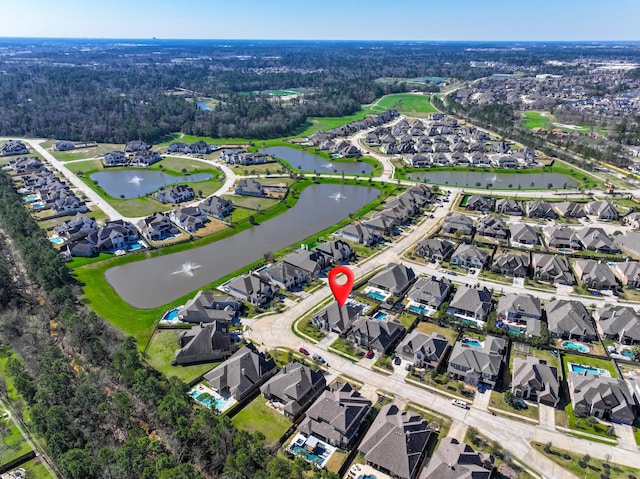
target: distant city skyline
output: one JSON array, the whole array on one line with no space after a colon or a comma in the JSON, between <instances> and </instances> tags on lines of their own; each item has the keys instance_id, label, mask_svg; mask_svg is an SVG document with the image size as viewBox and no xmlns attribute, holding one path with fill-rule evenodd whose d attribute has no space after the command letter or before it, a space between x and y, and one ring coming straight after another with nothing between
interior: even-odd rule
<instances>
[{"instance_id":1,"label":"distant city skyline","mask_svg":"<svg viewBox=\"0 0 640 479\"><path fill-rule=\"evenodd\" d=\"M460 0L453 2L426 0L403 0L396 2L377 0L326 0L312 3L280 0L188 0L181 2L166 0L111 0L103 2L90 2L82 0L2 0L3 27L0 31L1 37L104 38L214 39L351 40L482 41L631 41L640 40L637 20L640 16L640 1L634 0L541 0L534 2L507 0Z\"/></svg>"}]
</instances>

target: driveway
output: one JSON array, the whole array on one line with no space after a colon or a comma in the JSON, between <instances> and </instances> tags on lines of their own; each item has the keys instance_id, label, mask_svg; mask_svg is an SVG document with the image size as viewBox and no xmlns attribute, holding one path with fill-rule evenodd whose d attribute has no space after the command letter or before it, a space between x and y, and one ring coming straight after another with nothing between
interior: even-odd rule
<instances>
[{"instance_id":1,"label":"driveway","mask_svg":"<svg viewBox=\"0 0 640 479\"><path fill-rule=\"evenodd\" d=\"M615 433L617 437L618 443L618 447L629 450L636 451L638 450L638 448L634 435L632 426L620 424L614 424Z\"/></svg>"},{"instance_id":2,"label":"driveway","mask_svg":"<svg viewBox=\"0 0 640 479\"><path fill-rule=\"evenodd\" d=\"M539 403L539 426L548 430L555 431L555 409L547 405Z\"/></svg>"},{"instance_id":3,"label":"driveway","mask_svg":"<svg viewBox=\"0 0 640 479\"><path fill-rule=\"evenodd\" d=\"M487 412L491 396L491 390L485 390L484 394L476 392L473 402L473 407Z\"/></svg>"}]
</instances>

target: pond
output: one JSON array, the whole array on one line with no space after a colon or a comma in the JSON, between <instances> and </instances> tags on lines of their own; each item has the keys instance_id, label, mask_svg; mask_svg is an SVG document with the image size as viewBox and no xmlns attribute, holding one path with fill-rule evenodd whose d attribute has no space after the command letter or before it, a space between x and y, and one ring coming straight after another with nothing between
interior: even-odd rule
<instances>
[{"instance_id":1,"label":"pond","mask_svg":"<svg viewBox=\"0 0 640 479\"><path fill-rule=\"evenodd\" d=\"M89 177L96 182L104 189L106 193L116 198L123 196L125 198L135 198L158 190L160 187L179 183L204 181L213 178L213 175L209 173L198 173L182 176L173 176L160 171L135 169L137 170L117 170L101 171L93 174Z\"/></svg>"},{"instance_id":2,"label":"pond","mask_svg":"<svg viewBox=\"0 0 640 479\"><path fill-rule=\"evenodd\" d=\"M291 167L302 171L322 173L331 173L357 175L369 174L372 170L371 164L356 161L352 159L346 161L342 159L339 161L334 160L330 161L307 152L284 146L276 146L261 149L260 152L284 160L291 165Z\"/></svg>"},{"instance_id":3,"label":"pond","mask_svg":"<svg viewBox=\"0 0 640 479\"><path fill-rule=\"evenodd\" d=\"M378 189L359 186L319 184L314 184L303 190L295 206L262 224L211 244L189 250L111 268L105 274L107 280L115 290L125 301L138 308L153 308L161 306L198 289L262 258L265 253L277 251L302 240L337 223L381 195Z\"/></svg>"},{"instance_id":4,"label":"pond","mask_svg":"<svg viewBox=\"0 0 640 479\"><path fill-rule=\"evenodd\" d=\"M212 108L209 107L205 101L199 101L195 103L199 109L203 111L212 111Z\"/></svg>"},{"instance_id":5,"label":"pond","mask_svg":"<svg viewBox=\"0 0 640 479\"><path fill-rule=\"evenodd\" d=\"M406 174L408 178L412 180L451 186L485 188L489 182L496 189L518 189L519 184L522 189L539 188L547 188L550 183L553 188L563 188L566 182L567 188L577 187L579 183L572 178L558 173L494 173L489 170L485 171L440 171L435 169L431 170Z\"/></svg>"}]
</instances>

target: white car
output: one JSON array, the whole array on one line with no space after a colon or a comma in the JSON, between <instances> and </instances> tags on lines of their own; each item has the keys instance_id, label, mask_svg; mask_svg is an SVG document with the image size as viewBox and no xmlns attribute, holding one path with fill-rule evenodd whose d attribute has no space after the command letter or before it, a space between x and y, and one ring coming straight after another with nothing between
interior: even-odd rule
<instances>
[{"instance_id":1,"label":"white car","mask_svg":"<svg viewBox=\"0 0 640 479\"><path fill-rule=\"evenodd\" d=\"M453 399L452 402L453 405L467 410L468 406L466 402L458 399Z\"/></svg>"}]
</instances>

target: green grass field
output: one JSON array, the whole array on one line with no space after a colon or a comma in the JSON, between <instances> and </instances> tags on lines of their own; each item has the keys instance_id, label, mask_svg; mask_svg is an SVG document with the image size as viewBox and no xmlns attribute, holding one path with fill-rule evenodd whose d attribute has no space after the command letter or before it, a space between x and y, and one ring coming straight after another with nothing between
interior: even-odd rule
<instances>
[{"instance_id":1,"label":"green grass field","mask_svg":"<svg viewBox=\"0 0 640 479\"><path fill-rule=\"evenodd\" d=\"M543 114L542 112L534 111L528 111L524 113L523 125L526 129L541 128L549 129L551 124L555 119L550 113Z\"/></svg>"},{"instance_id":2,"label":"green grass field","mask_svg":"<svg viewBox=\"0 0 640 479\"><path fill-rule=\"evenodd\" d=\"M384 111L390 109L395 109L399 112L406 115L411 116L425 117L437 111L430 102L430 96L420 95L422 94L400 93L387 95L374 103L372 108L378 111Z\"/></svg>"},{"instance_id":3,"label":"green grass field","mask_svg":"<svg viewBox=\"0 0 640 479\"><path fill-rule=\"evenodd\" d=\"M28 479L49 479L53 477L46 468L44 464L37 457L20 466L27 471L26 475Z\"/></svg>"},{"instance_id":4,"label":"green grass field","mask_svg":"<svg viewBox=\"0 0 640 479\"><path fill-rule=\"evenodd\" d=\"M99 144L95 147L83 148L67 151L57 151L51 150L51 154L57 159L64 162L98 157L113 151L123 151L125 146L122 144Z\"/></svg>"},{"instance_id":5,"label":"green grass field","mask_svg":"<svg viewBox=\"0 0 640 479\"><path fill-rule=\"evenodd\" d=\"M29 452L31 448L20 432L18 428L12 420L8 419L0 419L0 423L7 429L8 433L0 442L0 465L11 461Z\"/></svg>"},{"instance_id":6,"label":"green grass field","mask_svg":"<svg viewBox=\"0 0 640 479\"><path fill-rule=\"evenodd\" d=\"M285 416L266 405L266 399L261 395L258 396L240 411L237 415L232 418L233 425L237 428L252 432L261 432L265 437L265 442L268 446L274 443L287 431L291 424Z\"/></svg>"}]
</instances>

